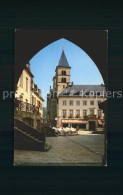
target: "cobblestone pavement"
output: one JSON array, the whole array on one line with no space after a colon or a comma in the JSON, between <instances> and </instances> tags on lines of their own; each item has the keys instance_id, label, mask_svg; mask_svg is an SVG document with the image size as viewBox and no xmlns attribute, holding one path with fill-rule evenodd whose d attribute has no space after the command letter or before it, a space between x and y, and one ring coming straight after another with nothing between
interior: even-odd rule
<instances>
[{"instance_id":1,"label":"cobblestone pavement","mask_svg":"<svg viewBox=\"0 0 123 195\"><path fill-rule=\"evenodd\" d=\"M47 143L52 145L52 148L47 152L19 150L15 150L14 153L14 163L15 165L19 165L44 166L50 165L63 166L69 165L76 166L89 166L94 165L101 166L102 158L104 149L104 135L96 135L92 134L88 135L89 134L85 135L66 136L52 137L47 137Z\"/></svg>"}]
</instances>

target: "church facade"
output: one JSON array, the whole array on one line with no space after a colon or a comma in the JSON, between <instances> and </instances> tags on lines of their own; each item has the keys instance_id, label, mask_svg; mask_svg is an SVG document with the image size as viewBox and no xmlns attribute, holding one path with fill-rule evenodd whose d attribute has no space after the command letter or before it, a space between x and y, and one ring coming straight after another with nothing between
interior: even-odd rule
<instances>
[{"instance_id":1,"label":"church facade","mask_svg":"<svg viewBox=\"0 0 123 195\"><path fill-rule=\"evenodd\" d=\"M66 57L64 52L63 50L57 67L56 66L55 75L53 78L53 88L50 87L50 92L47 96L47 121L50 126L65 127L74 127L80 129L95 130L100 127L103 127L105 122L104 121L104 113L99 109L99 105L101 102L106 100L105 93L105 89L104 85L74 85L70 80L70 72L71 68L69 65Z\"/></svg>"}]
</instances>

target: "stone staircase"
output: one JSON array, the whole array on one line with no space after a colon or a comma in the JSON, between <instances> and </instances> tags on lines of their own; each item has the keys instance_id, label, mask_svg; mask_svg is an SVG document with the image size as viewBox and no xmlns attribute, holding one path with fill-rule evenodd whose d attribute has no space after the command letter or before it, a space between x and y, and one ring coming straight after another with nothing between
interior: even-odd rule
<instances>
[{"instance_id":1,"label":"stone staircase","mask_svg":"<svg viewBox=\"0 0 123 195\"><path fill-rule=\"evenodd\" d=\"M45 133L46 137L55 137L59 135L55 132L55 130L50 127L46 124L45 123L41 123L41 132L44 133Z\"/></svg>"},{"instance_id":2,"label":"stone staircase","mask_svg":"<svg viewBox=\"0 0 123 195\"><path fill-rule=\"evenodd\" d=\"M45 133L43 133L35 129L24 123L24 122L17 118L14 118L14 148L18 150L29 150L40 151L44 151L44 152L49 150L51 147L51 145L48 145L46 142L46 137Z\"/></svg>"}]
</instances>

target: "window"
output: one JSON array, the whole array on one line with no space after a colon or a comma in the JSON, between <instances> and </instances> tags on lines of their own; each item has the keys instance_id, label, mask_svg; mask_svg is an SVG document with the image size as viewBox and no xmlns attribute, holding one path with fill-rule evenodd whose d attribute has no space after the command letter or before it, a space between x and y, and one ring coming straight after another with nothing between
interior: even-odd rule
<instances>
[{"instance_id":1,"label":"window","mask_svg":"<svg viewBox=\"0 0 123 195\"><path fill-rule=\"evenodd\" d=\"M20 79L20 87L24 88L23 87L23 74L22 72Z\"/></svg>"},{"instance_id":2,"label":"window","mask_svg":"<svg viewBox=\"0 0 123 195\"><path fill-rule=\"evenodd\" d=\"M70 107L71 106L73 105L73 101L71 99L69 102Z\"/></svg>"},{"instance_id":3,"label":"window","mask_svg":"<svg viewBox=\"0 0 123 195\"><path fill-rule=\"evenodd\" d=\"M63 71L62 69L62 75L66 75L66 71Z\"/></svg>"},{"instance_id":4,"label":"window","mask_svg":"<svg viewBox=\"0 0 123 195\"><path fill-rule=\"evenodd\" d=\"M101 110L98 110L98 116L101 116Z\"/></svg>"},{"instance_id":5,"label":"window","mask_svg":"<svg viewBox=\"0 0 123 195\"><path fill-rule=\"evenodd\" d=\"M94 115L94 110L90 110L90 115Z\"/></svg>"},{"instance_id":6,"label":"window","mask_svg":"<svg viewBox=\"0 0 123 195\"><path fill-rule=\"evenodd\" d=\"M70 116L73 116L73 110L70 110Z\"/></svg>"},{"instance_id":7,"label":"window","mask_svg":"<svg viewBox=\"0 0 123 195\"><path fill-rule=\"evenodd\" d=\"M32 97L32 104L35 105L36 105L36 98L34 97Z\"/></svg>"},{"instance_id":8,"label":"window","mask_svg":"<svg viewBox=\"0 0 123 195\"><path fill-rule=\"evenodd\" d=\"M40 109L41 105L39 99L38 101L37 99L37 105Z\"/></svg>"},{"instance_id":9,"label":"window","mask_svg":"<svg viewBox=\"0 0 123 195\"><path fill-rule=\"evenodd\" d=\"M76 110L76 116L80 116L80 110Z\"/></svg>"},{"instance_id":10,"label":"window","mask_svg":"<svg viewBox=\"0 0 123 195\"><path fill-rule=\"evenodd\" d=\"M90 105L94 105L94 101L90 101Z\"/></svg>"},{"instance_id":11,"label":"window","mask_svg":"<svg viewBox=\"0 0 123 195\"><path fill-rule=\"evenodd\" d=\"M26 90L28 93L28 78L26 76Z\"/></svg>"},{"instance_id":12,"label":"window","mask_svg":"<svg viewBox=\"0 0 123 195\"><path fill-rule=\"evenodd\" d=\"M66 82L66 78L63 78L62 76L62 82L65 83Z\"/></svg>"},{"instance_id":13,"label":"window","mask_svg":"<svg viewBox=\"0 0 123 195\"><path fill-rule=\"evenodd\" d=\"M87 101L85 100L83 100L83 105L87 105Z\"/></svg>"},{"instance_id":14,"label":"window","mask_svg":"<svg viewBox=\"0 0 123 195\"><path fill-rule=\"evenodd\" d=\"M76 103L77 107L78 106L80 105L80 101L77 100Z\"/></svg>"},{"instance_id":15,"label":"window","mask_svg":"<svg viewBox=\"0 0 123 195\"><path fill-rule=\"evenodd\" d=\"M65 87L65 85L63 85L63 90Z\"/></svg>"},{"instance_id":16,"label":"window","mask_svg":"<svg viewBox=\"0 0 123 195\"><path fill-rule=\"evenodd\" d=\"M63 106L67 105L66 104L66 100L63 100Z\"/></svg>"},{"instance_id":17,"label":"window","mask_svg":"<svg viewBox=\"0 0 123 195\"><path fill-rule=\"evenodd\" d=\"M87 116L87 110L83 110L83 116Z\"/></svg>"},{"instance_id":18,"label":"window","mask_svg":"<svg viewBox=\"0 0 123 195\"><path fill-rule=\"evenodd\" d=\"M66 115L66 110L63 110L63 117L67 116Z\"/></svg>"}]
</instances>

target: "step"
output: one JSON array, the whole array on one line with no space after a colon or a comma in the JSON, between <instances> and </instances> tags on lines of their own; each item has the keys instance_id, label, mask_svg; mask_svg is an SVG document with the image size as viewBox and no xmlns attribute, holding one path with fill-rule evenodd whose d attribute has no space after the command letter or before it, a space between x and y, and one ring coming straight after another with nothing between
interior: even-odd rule
<instances>
[{"instance_id":1,"label":"step","mask_svg":"<svg viewBox=\"0 0 123 195\"><path fill-rule=\"evenodd\" d=\"M14 126L20 129L24 132L27 132L25 133L32 135L30 136L35 136L35 138L40 140L45 141L46 139L45 133L42 132L36 129L35 129L32 127L28 125L21 120L15 117L14 118Z\"/></svg>"},{"instance_id":2,"label":"step","mask_svg":"<svg viewBox=\"0 0 123 195\"><path fill-rule=\"evenodd\" d=\"M44 152L45 152L49 151L52 146L53 145L45 144L45 147Z\"/></svg>"},{"instance_id":3,"label":"step","mask_svg":"<svg viewBox=\"0 0 123 195\"><path fill-rule=\"evenodd\" d=\"M18 128L17 126L13 127L15 128L22 131L24 133L25 133L30 136L34 138L39 141L43 141L45 140L40 140L40 138L35 135L35 132L31 133L26 130Z\"/></svg>"},{"instance_id":4,"label":"step","mask_svg":"<svg viewBox=\"0 0 123 195\"><path fill-rule=\"evenodd\" d=\"M39 140L40 139L35 138L35 136L33 136L30 134L29 134L22 130L16 127L15 127L17 130L31 138L41 143L44 142Z\"/></svg>"},{"instance_id":5,"label":"step","mask_svg":"<svg viewBox=\"0 0 123 195\"><path fill-rule=\"evenodd\" d=\"M24 132L17 128L15 128L15 131L14 136L16 136L14 142L14 148L18 150L27 150L40 151L44 151L45 149L45 143L44 141L40 141L37 139L36 139L28 134Z\"/></svg>"}]
</instances>

